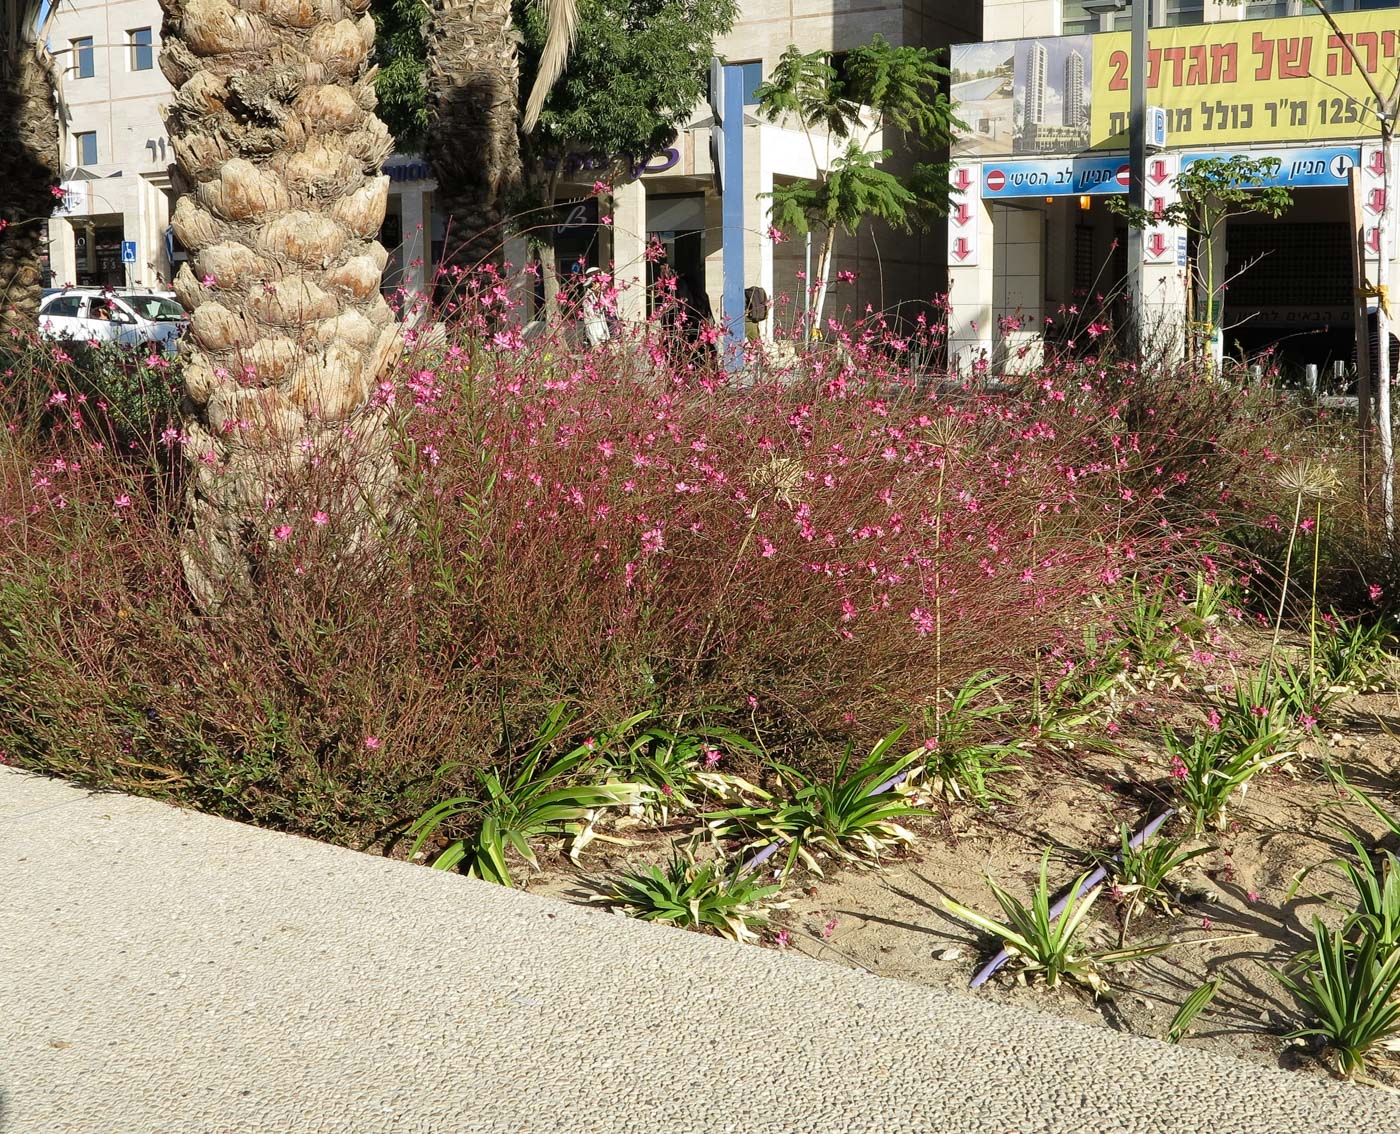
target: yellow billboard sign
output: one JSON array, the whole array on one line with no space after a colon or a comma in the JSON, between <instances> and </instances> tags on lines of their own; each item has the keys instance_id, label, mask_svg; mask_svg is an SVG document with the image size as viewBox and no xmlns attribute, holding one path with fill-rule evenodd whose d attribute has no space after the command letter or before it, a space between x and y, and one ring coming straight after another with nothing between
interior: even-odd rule
<instances>
[{"instance_id":1,"label":"yellow billboard sign","mask_svg":"<svg viewBox=\"0 0 1400 1134\"><path fill-rule=\"evenodd\" d=\"M1148 103L1166 109L1169 143L1174 146L1321 141L1375 135L1376 119L1366 108L1373 103L1365 79L1343 42L1318 15L1150 30L1147 67ZM1125 148L1129 104L1130 32L1116 32L1093 36L1091 148ZM1363 65L1387 94L1394 82L1400 38L1400 11L1394 9L1338 15L1338 25L1357 50Z\"/></svg>"},{"instance_id":2,"label":"yellow billboard sign","mask_svg":"<svg viewBox=\"0 0 1400 1134\"><path fill-rule=\"evenodd\" d=\"M1307 143L1376 136L1377 126L1363 70L1388 94L1400 65L1400 8L1338 14L1339 37L1319 15L1150 29L1147 66L1148 104L1165 108L1171 147L1216 148L1221 145ZM951 49L952 96L967 127L953 142L953 158L1023 154L1031 156L1126 148L1131 56L1129 31L956 45ZM1355 47L1360 63L1347 51L1343 37Z\"/></svg>"}]
</instances>

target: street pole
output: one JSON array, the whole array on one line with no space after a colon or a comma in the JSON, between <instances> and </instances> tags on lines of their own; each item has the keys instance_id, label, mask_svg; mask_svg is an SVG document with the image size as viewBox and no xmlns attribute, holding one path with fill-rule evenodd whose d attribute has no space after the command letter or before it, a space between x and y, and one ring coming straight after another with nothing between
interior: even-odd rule
<instances>
[{"instance_id":1,"label":"street pole","mask_svg":"<svg viewBox=\"0 0 1400 1134\"><path fill-rule=\"evenodd\" d=\"M1148 42L1149 0L1132 0L1129 129L1129 182L1128 203L1135 216L1141 216L1146 206L1145 176L1146 165L1147 52ZM1144 228L1129 224L1127 236L1128 269L1127 284L1131 292L1131 340L1138 363L1142 363L1146 347L1147 328L1144 295Z\"/></svg>"}]
</instances>

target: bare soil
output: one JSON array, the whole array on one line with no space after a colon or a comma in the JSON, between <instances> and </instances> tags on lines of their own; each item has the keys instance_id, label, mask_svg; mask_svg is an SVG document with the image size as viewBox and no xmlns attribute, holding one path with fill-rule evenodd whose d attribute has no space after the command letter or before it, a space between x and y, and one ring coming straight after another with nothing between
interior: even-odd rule
<instances>
[{"instance_id":1,"label":"bare soil","mask_svg":"<svg viewBox=\"0 0 1400 1134\"><path fill-rule=\"evenodd\" d=\"M1297 1009L1272 972L1310 945L1313 917L1336 922L1345 883L1328 861L1351 849L1332 824L1342 823L1372 840L1386 831L1375 816L1340 792L1322 771L1322 758L1344 767L1348 779L1395 813L1400 812L1400 739L1400 693L1360 694L1346 699L1287 769L1262 774L1230 808L1228 827L1192 844L1211 848L1179 873L1179 915L1143 912L1132 919L1128 944L1172 940L1180 944L1159 956L1116 965L1105 971L1113 991L1097 999L1081 988L1020 983L1004 970L974 994L1138 1035L1163 1038L1181 1001L1210 977L1222 977L1221 989L1183 1043L1262 1064L1324 1075L1327 1071L1312 1043L1284 1038L1298 1022ZM1163 718L1188 716L1178 699L1146 697L1130 711L1119 753L1085 750L1034 757L1012 786L1013 801L985 811L966 804L937 806L938 814L910 825L920 837L916 847L869 870L834 865L822 876L796 871L782 894L790 904L774 913L764 942L772 948L786 929L786 948L875 974L941 988L965 990L997 945L950 914L942 903L947 898L1001 919L988 877L1023 899L1029 898L1045 848L1053 848L1051 876L1057 895L1092 865L1094 853L1116 850L1122 825L1136 831L1170 804L1167 761L1155 739ZM690 828L667 832L625 831L638 845L586 851L581 871L560 854L531 884L532 891L586 901L592 879L668 859ZM1118 946L1121 911L1105 892L1095 908L1087 938L1102 949ZM1400 1088L1400 1074L1383 1068L1377 1080ZM1190 833L1175 819L1162 830L1177 837ZM1290 898L1299 870L1315 868Z\"/></svg>"}]
</instances>

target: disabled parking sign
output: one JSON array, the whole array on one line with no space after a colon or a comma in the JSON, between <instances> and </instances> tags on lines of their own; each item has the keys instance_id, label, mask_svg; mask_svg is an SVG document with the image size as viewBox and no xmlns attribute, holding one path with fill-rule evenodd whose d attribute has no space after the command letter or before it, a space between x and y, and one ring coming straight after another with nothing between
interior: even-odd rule
<instances>
[{"instance_id":1,"label":"disabled parking sign","mask_svg":"<svg viewBox=\"0 0 1400 1134\"><path fill-rule=\"evenodd\" d=\"M134 264L137 260L137 243L134 241L122 241L122 262L125 264Z\"/></svg>"}]
</instances>

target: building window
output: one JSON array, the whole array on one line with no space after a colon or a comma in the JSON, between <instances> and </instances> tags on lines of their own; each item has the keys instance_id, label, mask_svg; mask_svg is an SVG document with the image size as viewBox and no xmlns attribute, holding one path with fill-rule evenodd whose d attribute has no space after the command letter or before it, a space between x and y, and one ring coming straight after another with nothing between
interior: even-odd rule
<instances>
[{"instance_id":1,"label":"building window","mask_svg":"<svg viewBox=\"0 0 1400 1134\"><path fill-rule=\"evenodd\" d=\"M97 132L83 132L73 134L74 145L75 163L81 166L88 166L95 165L98 160Z\"/></svg>"},{"instance_id":2,"label":"building window","mask_svg":"<svg viewBox=\"0 0 1400 1134\"><path fill-rule=\"evenodd\" d=\"M151 70L154 65L154 57L152 31L150 27L132 29L128 32L130 51L130 70L135 71Z\"/></svg>"},{"instance_id":3,"label":"building window","mask_svg":"<svg viewBox=\"0 0 1400 1134\"><path fill-rule=\"evenodd\" d=\"M761 61L740 63L742 79L743 105L748 106L757 105L758 100L755 94L756 89L763 81L763 67Z\"/></svg>"},{"instance_id":4,"label":"building window","mask_svg":"<svg viewBox=\"0 0 1400 1134\"><path fill-rule=\"evenodd\" d=\"M1204 22L1204 0L1165 0L1164 6L1165 10L1163 23L1167 26L1178 26L1197 25Z\"/></svg>"},{"instance_id":5,"label":"building window","mask_svg":"<svg viewBox=\"0 0 1400 1134\"><path fill-rule=\"evenodd\" d=\"M71 76L78 79L91 78L95 75L95 61L94 42L92 37L82 37L71 41L72 52L74 57L71 72Z\"/></svg>"}]
</instances>

